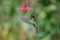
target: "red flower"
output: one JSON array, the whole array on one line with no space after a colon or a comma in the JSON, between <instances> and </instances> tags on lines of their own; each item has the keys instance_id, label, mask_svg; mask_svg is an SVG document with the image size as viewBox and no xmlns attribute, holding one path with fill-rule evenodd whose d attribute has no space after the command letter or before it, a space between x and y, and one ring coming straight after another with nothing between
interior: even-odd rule
<instances>
[{"instance_id":1,"label":"red flower","mask_svg":"<svg viewBox=\"0 0 60 40\"><path fill-rule=\"evenodd\" d=\"M18 10L21 12L26 12L26 13L32 10L32 8L28 6L30 5L27 3L20 9Z\"/></svg>"}]
</instances>

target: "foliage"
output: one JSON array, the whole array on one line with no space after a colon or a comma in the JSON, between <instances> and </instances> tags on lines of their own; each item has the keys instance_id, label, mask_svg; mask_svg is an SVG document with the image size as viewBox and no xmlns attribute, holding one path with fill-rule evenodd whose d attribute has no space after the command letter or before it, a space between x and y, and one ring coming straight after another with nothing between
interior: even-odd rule
<instances>
[{"instance_id":1,"label":"foliage","mask_svg":"<svg viewBox=\"0 0 60 40\"><path fill-rule=\"evenodd\" d=\"M34 9L31 13L30 11L31 15L30 14L31 17L30 18L32 23L30 25L29 23L26 23L20 20L21 16L25 16L25 13L18 12L19 8L22 6L21 2L22 4L23 0L0 0L0 40L19 40L20 38L20 36L25 38L22 39L24 40L27 36L27 39L25 40L32 40L31 38L33 38L33 40L55 40L60 40L60 0L38 0L36 4L35 8L31 8ZM37 23L33 26L32 24L33 23ZM25 31L26 29L26 34L22 34L24 33ZM38 32L37 34L35 31L36 29ZM23 30L21 28L23 25ZM23 31L24 32L23 33L21 32L19 31ZM34 37L31 36L34 35ZM37 28L36 26L37 24Z\"/></svg>"}]
</instances>

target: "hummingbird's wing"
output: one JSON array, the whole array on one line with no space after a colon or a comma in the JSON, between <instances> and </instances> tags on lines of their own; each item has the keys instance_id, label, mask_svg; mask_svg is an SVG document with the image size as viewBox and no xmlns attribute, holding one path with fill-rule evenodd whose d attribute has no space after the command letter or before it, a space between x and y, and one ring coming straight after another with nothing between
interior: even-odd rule
<instances>
[{"instance_id":1,"label":"hummingbird's wing","mask_svg":"<svg viewBox=\"0 0 60 40\"><path fill-rule=\"evenodd\" d=\"M32 24L30 20L27 18L25 18L21 17L20 19L25 22L29 24Z\"/></svg>"}]
</instances>

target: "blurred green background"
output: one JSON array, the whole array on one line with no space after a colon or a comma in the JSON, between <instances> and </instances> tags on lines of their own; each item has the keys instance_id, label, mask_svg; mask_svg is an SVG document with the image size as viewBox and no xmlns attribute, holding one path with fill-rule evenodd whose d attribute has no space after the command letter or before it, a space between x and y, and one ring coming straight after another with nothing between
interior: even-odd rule
<instances>
[{"instance_id":1,"label":"blurred green background","mask_svg":"<svg viewBox=\"0 0 60 40\"><path fill-rule=\"evenodd\" d=\"M32 6L33 3L35 3L36 4L36 6L33 5L35 8L32 7L32 9L34 9L33 12L31 12L31 15L34 16L34 18L31 17L32 18L31 20L33 21L36 22L37 28L39 32L37 34L35 34L36 35L35 38L33 40L60 40L60 0L37 0L37 2L36 3L34 2L35 0L32 1L30 0L29 1L31 1L31 4L30 5ZM21 12L18 12L19 9L20 9L21 6L23 5L21 4L24 0L0 0L0 40L22 40L20 39L20 35L19 34L23 32L20 32L20 29L21 29L20 27L21 27L22 24L23 24L23 26L25 26L26 27L26 24L24 22L21 24L21 21L18 18L20 18L20 14L21 14ZM29 27L29 28L34 30L34 28L33 28L35 26L31 27L31 25L28 26L27 30L28 30ZM23 40L29 40L28 38L27 39L23 39ZM29 33L29 31L27 31L27 33L25 35ZM21 16L23 16L23 14ZM21 35L24 36L24 35ZM23 29L24 30L24 29ZM20 32L20 33L19 33ZM32 34L32 33L31 33ZM30 40L31 40L31 39Z\"/></svg>"}]
</instances>

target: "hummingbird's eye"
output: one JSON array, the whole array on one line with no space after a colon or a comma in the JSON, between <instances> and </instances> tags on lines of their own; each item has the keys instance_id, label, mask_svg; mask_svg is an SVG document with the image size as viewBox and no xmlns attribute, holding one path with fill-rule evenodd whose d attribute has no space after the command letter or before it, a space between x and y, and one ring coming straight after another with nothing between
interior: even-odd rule
<instances>
[{"instance_id":1,"label":"hummingbird's eye","mask_svg":"<svg viewBox=\"0 0 60 40\"><path fill-rule=\"evenodd\" d=\"M35 16L33 12L31 15L31 20L33 18L34 20Z\"/></svg>"}]
</instances>

